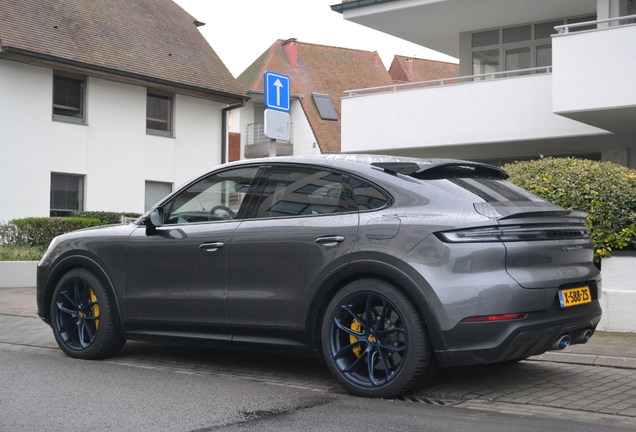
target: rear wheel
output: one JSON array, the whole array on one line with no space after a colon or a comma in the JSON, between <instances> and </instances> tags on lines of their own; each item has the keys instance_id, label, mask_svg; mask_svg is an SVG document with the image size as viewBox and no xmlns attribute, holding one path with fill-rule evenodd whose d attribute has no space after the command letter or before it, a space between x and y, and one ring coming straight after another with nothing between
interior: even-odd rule
<instances>
[{"instance_id":1,"label":"rear wheel","mask_svg":"<svg viewBox=\"0 0 636 432\"><path fill-rule=\"evenodd\" d=\"M64 275L58 284L53 294L51 309L51 324L57 343L64 352L71 357L86 359L95 359L108 357L117 353L126 342L116 329L111 302L100 280L92 273L85 269L73 269Z\"/></svg>"},{"instance_id":2,"label":"rear wheel","mask_svg":"<svg viewBox=\"0 0 636 432\"><path fill-rule=\"evenodd\" d=\"M393 398L415 390L433 374L435 364L430 343L421 317L409 299L393 285L377 279L362 279L346 285L332 300L326 310L322 328L322 347L326 362L335 378L351 393L360 396L384 398Z\"/></svg>"}]
</instances>

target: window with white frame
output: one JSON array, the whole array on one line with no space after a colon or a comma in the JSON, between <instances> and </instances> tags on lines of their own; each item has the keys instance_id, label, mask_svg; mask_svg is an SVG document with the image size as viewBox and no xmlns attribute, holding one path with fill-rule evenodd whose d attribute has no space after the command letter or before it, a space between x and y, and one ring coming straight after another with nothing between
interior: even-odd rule
<instances>
[{"instance_id":1,"label":"window with white frame","mask_svg":"<svg viewBox=\"0 0 636 432\"><path fill-rule=\"evenodd\" d=\"M594 21L597 16L585 16L576 18L555 20L518 26L474 32L470 34L470 60L472 67L472 75L481 75L507 71L516 71L541 67L548 67L552 65L552 54L551 35L556 34L555 27L567 23ZM532 73L541 73L546 71L544 70L511 73L505 76L511 76ZM480 80L493 78L490 75L476 78ZM588 27L581 27L576 30L584 30Z\"/></svg>"},{"instance_id":2,"label":"window with white frame","mask_svg":"<svg viewBox=\"0 0 636 432\"><path fill-rule=\"evenodd\" d=\"M84 176L71 174L51 173L50 200L50 217L72 216L73 212L83 211L84 193Z\"/></svg>"},{"instance_id":3,"label":"window with white frame","mask_svg":"<svg viewBox=\"0 0 636 432\"><path fill-rule=\"evenodd\" d=\"M53 120L82 124L85 124L85 117L86 77L59 72L53 72Z\"/></svg>"},{"instance_id":4,"label":"window with white frame","mask_svg":"<svg viewBox=\"0 0 636 432\"><path fill-rule=\"evenodd\" d=\"M146 129L149 134L168 136L173 136L173 96L154 92L148 90L147 95L147 118Z\"/></svg>"}]
</instances>

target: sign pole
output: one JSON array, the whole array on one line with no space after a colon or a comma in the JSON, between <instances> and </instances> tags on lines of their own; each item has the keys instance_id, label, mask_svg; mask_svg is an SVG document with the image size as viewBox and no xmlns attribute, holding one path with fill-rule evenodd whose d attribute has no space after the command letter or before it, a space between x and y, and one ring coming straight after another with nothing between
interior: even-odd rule
<instances>
[{"instance_id":1,"label":"sign pole","mask_svg":"<svg viewBox=\"0 0 636 432\"><path fill-rule=\"evenodd\" d=\"M269 157L275 157L277 152L276 145L276 139L270 139L269 144Z\"/></svg>"}]
</instances>

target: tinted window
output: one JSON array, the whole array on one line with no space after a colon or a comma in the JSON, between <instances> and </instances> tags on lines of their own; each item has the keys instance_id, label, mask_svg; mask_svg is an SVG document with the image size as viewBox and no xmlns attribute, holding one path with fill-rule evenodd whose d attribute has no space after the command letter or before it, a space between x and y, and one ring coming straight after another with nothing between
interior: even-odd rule
<instances>
[{"instance_id":1,"label":"tinted window","mask_svg":"<svg viewBox=\"0 0 636 432\"><path fill-rule=\"evenodd\" d=\"M512 201L516 202L525 201L535 201L539 200L536 196L525 190L514 185L514 184L501 180L482 178L451 178L450 181L478 196L486 202Z\"/></svg>"},{"instance_id":2,"label":"tinted window","mask_svg":"<svg viewBox=\"0 0 636 432\"><path fill-rule=\"evenodd\" d=\"M350 179L356 203L359 211L371 210L380 208L386 205L388 201L385 195L375 187L359 179L353 178Z\"/></svg>"},{"instance_id":3,"label":"tinted window","mask_svg":"<svg viewBox=\"0 0 636 432\"><path fill-rule=\"evenodd\" d=\"M257 171L257 167L248 167L221 172L202 179L175 197L173 201L167 223L172 224L183 224L197 222L204 222L221 220L236 219L250 185Z\"/></svg>"},{"instance_id":4,"label":"tinted window","mask_svg":"<svg viewBox=\"0 0 636 432\"><path fill-rule=\"evenodd\" d=\"M256 218L273 217L330 214L350 211L346 196L346 180L342 175L328 171L306 168L274 167L271 171L263 191L257 210Z\"/></svg>"}]
</instances>

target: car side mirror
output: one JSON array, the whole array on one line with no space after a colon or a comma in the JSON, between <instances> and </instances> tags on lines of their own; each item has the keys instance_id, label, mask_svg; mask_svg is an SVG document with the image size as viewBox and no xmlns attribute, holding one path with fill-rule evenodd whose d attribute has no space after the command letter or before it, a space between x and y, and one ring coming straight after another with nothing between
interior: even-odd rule
<instances>
[{"instance_id":1,"label":"car side mirror","mask_svg":"<svg viewBox=\"0 0 636 432\"><path fill-rule=\"evenodd\" d=\"M144 218L143 222L146 227L146 235L152 235L156 232L156 228L161 227L164 222L164 217L163 208L159 207L152 210L146 218Z\"/></svg>"}]
</instances>

